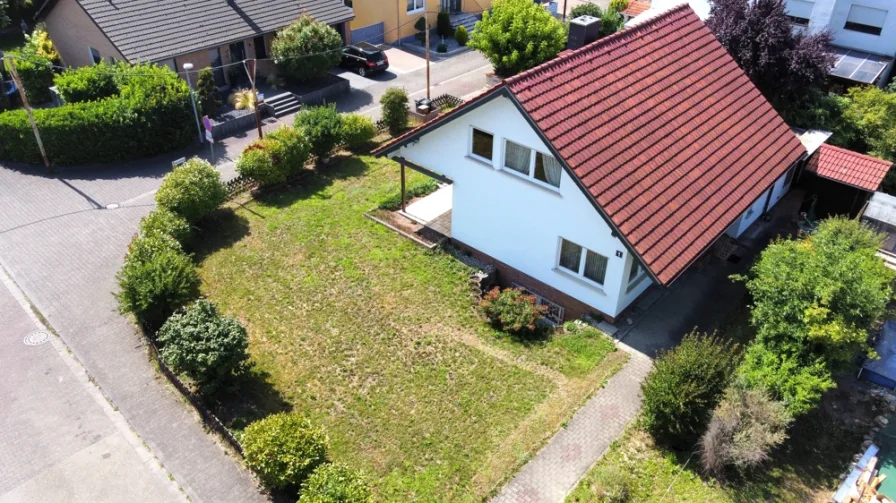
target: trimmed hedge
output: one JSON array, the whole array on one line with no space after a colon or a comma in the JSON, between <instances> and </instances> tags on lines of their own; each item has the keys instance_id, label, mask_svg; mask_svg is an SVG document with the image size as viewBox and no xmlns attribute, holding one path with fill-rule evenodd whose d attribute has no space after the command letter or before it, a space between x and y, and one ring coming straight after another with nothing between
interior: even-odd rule
<instances>
[{"instance_id":1,"label":"trimmed hedge","mask_svg":"<svg viewBox=\"0 0 896 503\"><path fill-rule=\"evenodd\" d=\"M171 237L177 241L182 245L185 245L191 236L191 228L189 223L181 216L167 209L160 207L151 212L140 221L139 226L139 234L142 236L151 236L158 235Z\"/></svg>"},{"instance_id":2,"label":"trimmed hedge","mask_svg":"<svg viewBox=\"0 0 896 503\"><path fill-rule=\"evenodd\" d=\"M307 418L295 413L277 413L252 423L244 430L241 440L247 466L257 473L262 482L269 488L280 489L300 486L315 469L326 461L329 439L322 428L314 426Z\"/></svg>"},{"instance_id":3,"label":"trimmed hedge","mask_svg":"<svg viewBox=\"0 0 896 503\"><path fill-rule=\"evenodd\" d=\"M307 138L311 145L311 151L321 160L329 157L333 152L336 146L340 144L342 139L342 117L337 111L334 104L309 108L295 116L295 127Z\"/></svg>"},{"instance_id":4,"label":"trimmed hedge","mask_svg":"<svg viewBox=\"0 0 896 503\"><path fill-rule=\"evenodd\" d=\"M150 64L132 66L120 65L114 67L119 94L94 101L68 104L62 107L34 110L34 116L49 158L52 162L62 164L76 164L118 161L148 156L181 148L193 141L195 126L187 84L168 68ZM41 163L41 157L25 111L21 109L0 113L0 160L34 163ZM99 89L84 89L81 84L94 80L96 70L87 69L69 70L85 76L65 76L60 78L78 98L102 95Z\"/></svg>"},{"instance_id":5,"label":"trimmed hedge","mask_svg":"<svg viewBox=\"0 0 896 503\"><path fill-rule=\"evenodd\" d=\"M369 117L358 114L345 114L342 119L342 140L346 147L353 152L357 152L371 142L378 132L375 123Z\"/></svg>"},{"instance_id":6,"label":"trimmed hedge","mask_svg":"<svg viewBox=\"0 0 896 503\"><path fill-rule=\"evenodd\" d=\"M89 66L65 72L56 76L55 84L60 95L66 103L79 103L98 100L114 96L120 93L113 74L117 71L117 67L104 62L93 66Z\"/></svg>"},{"instance_id":7,"label":"trimmed hedge","mask_svg":"<svg viewBox=\"0 0 896 503\"><path fill-rule=\"evenodd\" d=\"M179 215L188 221L195 221L211 213L226 199L227 191L220 179L220 174L207 161L194 157L177 167L165 176L160 187L156 193L155 199L159 207L169 210Z\"/></svg>"}]
</instances>

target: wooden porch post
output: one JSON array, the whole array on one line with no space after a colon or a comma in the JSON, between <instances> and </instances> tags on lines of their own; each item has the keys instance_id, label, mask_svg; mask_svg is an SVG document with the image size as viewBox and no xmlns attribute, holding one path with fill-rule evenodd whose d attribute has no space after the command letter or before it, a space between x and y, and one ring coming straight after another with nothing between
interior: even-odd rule
<instances>
[{"instance_id":1,"label":"wooden porch post","mask_svg":"<svg viewBox=\"0 0 896 503\"><path fill-rule=\"evenodd\" d=\"M400 163L401 183L401 208L402 212L406 212L406 194L405 171L405 163L402 157L399 163Z\"/></svg>"}]
</instances>

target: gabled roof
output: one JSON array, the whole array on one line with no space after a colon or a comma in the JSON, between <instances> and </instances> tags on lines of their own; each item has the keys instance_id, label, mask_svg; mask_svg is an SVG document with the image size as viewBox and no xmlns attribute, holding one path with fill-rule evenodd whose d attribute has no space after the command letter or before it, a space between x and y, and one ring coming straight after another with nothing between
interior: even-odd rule
<instances>
[{"instance_id":1,"label":"gabled roof","mask_svg":"<svg viewBox=\"0 0 896 503\"><path fill-rule=\"evenodd\" d=\"M832 180L868 191L876 191L880 186L888 171L892 168L893 164L887 161L830 145L823 144L809 160L806 166L807 171Z\"/></svg>"},{"instance_id":2,"label":"gabled roof","mask_svg":"<svg viewBox=\"0 0 896 503\"><path fill-rule=\"evenodd\" d=\"M340 0L72 0L80 5L129 62L161 60L275 31L305 13L322 22L332 24L353 19L353 11ZM34 17L39 20L43 19L58 0L47 0Z\"/></svg>"},{"instance_id":3,"label":"gabled roof","mask_svg":"<svg viewBox=\"0 0 896 503\"><path fill-rule=\"evenodd\" d=\"M662 284L670 284L806 152L798 139L690 7L683 5L650 20L555 59L505 81L501 86L533 125L633 251ZM379 153L389 152L475 106L471 104L425 125L379 149Z\"/></svg>"}]
</instances>

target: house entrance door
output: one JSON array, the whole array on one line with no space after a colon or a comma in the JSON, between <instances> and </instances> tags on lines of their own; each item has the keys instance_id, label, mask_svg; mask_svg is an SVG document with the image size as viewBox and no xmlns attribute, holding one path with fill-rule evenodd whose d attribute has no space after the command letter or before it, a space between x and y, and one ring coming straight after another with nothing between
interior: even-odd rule
<instances>
[{"instance_id":1,"label":"house entrance door","mask_svg":"<svg viewBox=\"0 0 896 503\"><path fill-rule=\"evenodd\" d=\"M224 69L222 67L222 60L220 51L217 47L209 50L209 55L210 65L213 69L213 73L216 85L220 88L225 88L227 84L225 77Z\"/></svg>"},{"instance_id":2,"label":"house entrance door","mask_svg":"<svg viewBox=\"0 0 896 503\"><path fill-rule=\"evenodd\" d=\"M449 12L461 12L461 0L441 0L441 10Z\"/></svg>"}]
</instances>

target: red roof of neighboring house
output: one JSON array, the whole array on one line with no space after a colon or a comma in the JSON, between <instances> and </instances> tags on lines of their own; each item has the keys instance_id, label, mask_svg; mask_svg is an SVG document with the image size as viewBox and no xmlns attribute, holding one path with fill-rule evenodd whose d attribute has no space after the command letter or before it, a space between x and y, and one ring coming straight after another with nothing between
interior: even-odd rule
<instances>
[{"instance_id":1,"label":"red roof of neighboring house","mask_svg":"<svg viewBox=\"0 0 896 503\"><path fill-rule=\"evenodd\" d=\"M869 191L876 191L880 186L884 178L893 165L887 161L826 144L823 144L810 159L806 166L807 171L815 173L820 176Z\"/></svg>"},{"instance_id":2,"label":"red roof of neighboring house","mask_svg":"<svg viewBox=\"0 0 896 503\"><path fill-rule=\"evenodd\" d=\"M394 150L414 136L425 133L454 118L502 88L519 103L525 113L647 267L662 284L670 284L720 236L753 202L807 152L798 139L694 12L684 4L636 26L564 55L509 79L470 102L376 150L380 153Z\"/></svg>"},{"instance_id":3,"label":"red roof of neighboring house","mask_svg":"<svg viewBox=\"0 0 896 503\"><path fill-rule=\"evenodd\" d=\"M621 13L622 14L629 17L635 17L647 10L651 7L651 2L643 2L635 0L631 0L628 5Z\"/></svg>"}]
</instances>

